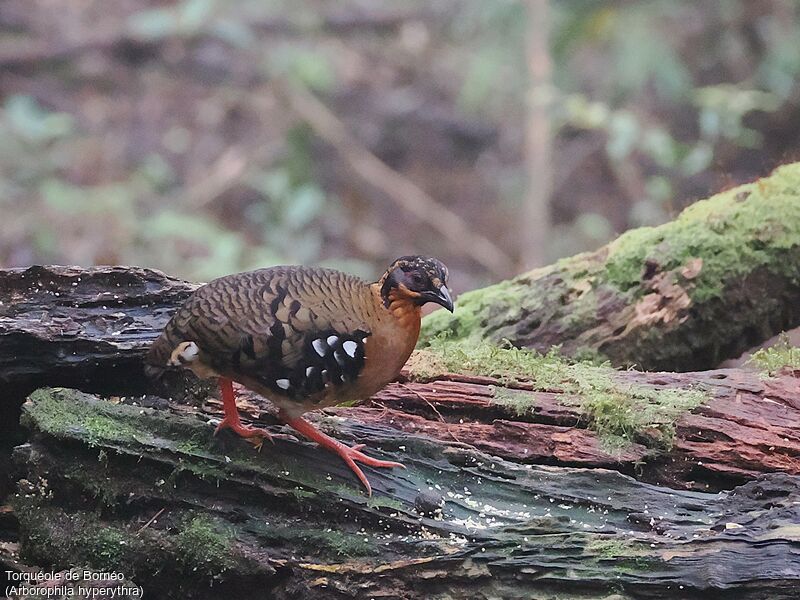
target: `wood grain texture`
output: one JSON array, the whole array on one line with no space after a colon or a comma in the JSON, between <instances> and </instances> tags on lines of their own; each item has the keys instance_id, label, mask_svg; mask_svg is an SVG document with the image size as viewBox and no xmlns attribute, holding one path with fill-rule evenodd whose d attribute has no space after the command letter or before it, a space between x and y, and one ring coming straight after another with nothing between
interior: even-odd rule
<instances>
[{"instance_id":1,"label":"wood grain texture","mask_svg":"<svg viewBox=\"0 0 800 600\"><path fill-rule=\"evenodd\" d=\"M0 378L6 393L3 402L21 403L25 394L42 385L70 385L87 389L145 389L145 380L142 373L142 356L179 304L187 298L197 286L154 270L134 267L105 267L87 268L56 266L35 266L28 269L0 269Z\"/></svg>"},{"instance_id":2,"label":"wood grain texture","mask_svg":"<svg viewBox=\"0 0 800 600\"><path fill-rule=\"evenodd\" d=\"M277 424L269 404L253 394L241 397L241 411L272 431L277 441L258 452L230 434L211 435L222 408L216 398L188 393L185 405L142 393L141 356L160 328L193 286L128 268L130 288L112 272L48 268L12 272L1 325L18 352L0 344L6 375L13 385L65 383L114 394L111 402L73 391L38 391L25 406L24 422L31 435L13 454L18 493L12 514L20 521L22 561L55 568L76 564L123 568L153 596L215 598L230 592L238 597L403 598L673 598L794 599L800 573L800 538L796 532L800 502L799 380L794 372L766 380L754 372L728 370L683 374L620 372L619 381L680 389L702 387L710 396L703 406L679 419L672 451L656 457L643 439L616 453L605 447L571 400L553 391L536 393L521 383L507 391L493 378L449 374L425 383L400 380L358 407L329 409L312 417L316 425L342 441L364 443L370 456L405 462L408 470L368 470L376 495L367 500L345 464ZM497 401L500 391L522 394L531 409L521 416ZM102 308L117 292L119 312Z\"/></svg>"},{"instance_id":3,"label":"wood grain texture","mask_svg":"<svg viewBox=\"0 0 800 600\"><path fill-rule=\"evenodd\" d=\"M41 390L25 404L24 421L32 433L30 444L19 448L14 456L27 481L14 505L22 525L23 556L57 566L77 562L123 569L152 596L214 598L229 593L241 598L447 598L624 598L789 600L795 598L800 575L800 477L781 473L767 474L727 492L707 493L654 486L609 469L533 465L467 444L398 429L389 416L367 420L362 412L344 411L316 422L340 438L365 441L371 454L388 459L402 459L408 470L371 472L375 495L367 500L341 461L283 432L259 455L238 438L211 439L210 428L194 409L116 405L68 390ZM117 541L113 552L97 555L98 539Z\"/></svg>"}]
</instances>

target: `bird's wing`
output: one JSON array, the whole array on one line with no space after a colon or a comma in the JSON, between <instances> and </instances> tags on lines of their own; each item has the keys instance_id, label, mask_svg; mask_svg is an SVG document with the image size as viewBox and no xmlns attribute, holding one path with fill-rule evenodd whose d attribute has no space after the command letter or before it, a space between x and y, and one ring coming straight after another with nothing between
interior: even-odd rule
<instances>
[{"instance_id":1,"label":"bird's wing","mask_svg":"<svg viewBox=\"0 0 800 600\"><path fill-rule=\"evenodd\" d=\"M354 277L332 270L284 267L260 270L221 278L199 289L174 316L165 333L175 342L192 341L199 346L205 363L221 374L254 380L281 395L300 399L322 391L328 385L339 385L355 381L364 366L364 347L370 334L369 318L371 297L366 283Z\"/></svg>"}]
</instances>

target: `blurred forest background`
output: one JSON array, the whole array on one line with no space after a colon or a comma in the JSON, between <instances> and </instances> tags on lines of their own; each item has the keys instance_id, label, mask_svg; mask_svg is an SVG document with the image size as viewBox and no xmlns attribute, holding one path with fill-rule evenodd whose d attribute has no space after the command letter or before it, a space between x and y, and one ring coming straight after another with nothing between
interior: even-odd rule
<instances>
[{"instance_id":1,"label":"blurred forest background","mask_svg":"<svg viewBox=\"0 0 800 600\"><path fill-rule=\"evenodd\" d=\"M529 267L602 244L629 227L662 223L695 199L767 173L779 164L797 159L800 136L800 3L789 0L662 1L514 0L339 0L179 0L2 0L0 14L0 266L40 263L144 265L194 280L277 263L321 264L375 277L390 259L405 253L436 254L451 266L456 292L492 282Z\"/></svg>"}]
</instances>

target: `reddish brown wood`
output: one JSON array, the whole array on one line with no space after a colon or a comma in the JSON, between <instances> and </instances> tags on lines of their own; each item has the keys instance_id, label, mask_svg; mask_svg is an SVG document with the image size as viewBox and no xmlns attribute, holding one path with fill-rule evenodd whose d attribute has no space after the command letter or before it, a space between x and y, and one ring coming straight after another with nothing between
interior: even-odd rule
<instances>
[{"instance_id":1,"label":"reddish brown wood","mask_svg":"<svg viewBox=\"0 0 800 600\"><path fill-rule=\"evenodd\" d=\"M709 391L710 399L705 405L678 420L674 445L668 453L657 455L643 444L636 443L622 450L606 449L590 428L588 420L575 406L563 403L559 393L517 390L528 397L532 411L522 416L492 400L499 382L490 378L461 377L452 373L427 383L392 383L361 408L334 410L365 423L378 423L403 431L450 442L457 441L510 460L568 466L615 468L650 481L687 489L706 489L732 486L767 472L800 473L800 377L795 373L786 373L774 378L763 378L759 373L739 370L718 370L698 373L653 373L621 372L618 377L629 382L688 389L701 386Z\"/></svg>"}]
</instances>

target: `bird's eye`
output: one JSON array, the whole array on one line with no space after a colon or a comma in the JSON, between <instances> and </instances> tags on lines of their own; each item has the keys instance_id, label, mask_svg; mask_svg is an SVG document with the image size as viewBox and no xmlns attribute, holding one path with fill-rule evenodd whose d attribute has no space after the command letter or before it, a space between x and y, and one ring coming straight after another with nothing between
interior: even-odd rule
<instances>
[{"instance_id":1,"label":"bird's eye","mask_svg":"<svg viewBox=\"0 0 800 600\"><path fill-rule=\"evenodd\" d=\"M423 276L418 273L413 273L411 277L413 283L416 284L421 284L423 281Z\"/></svg>"}]
</instances>

